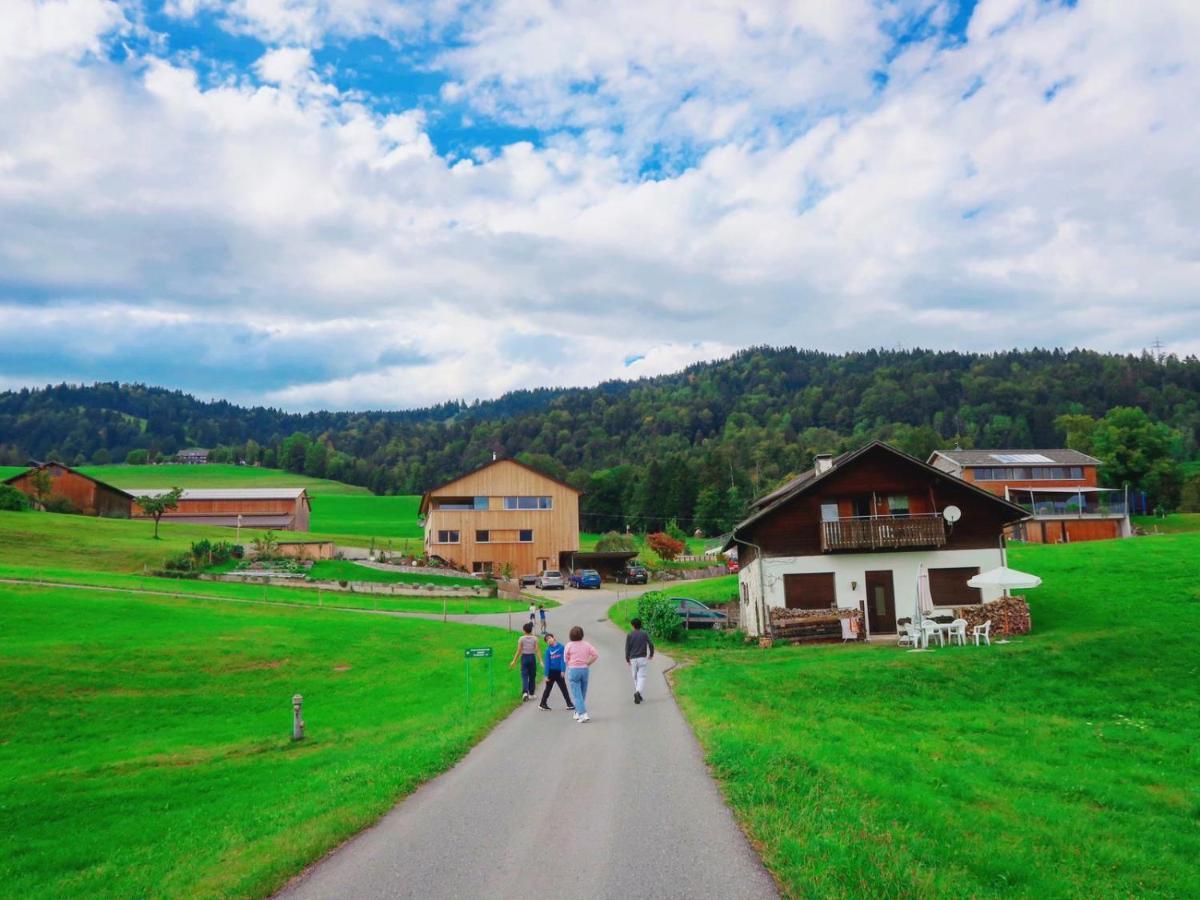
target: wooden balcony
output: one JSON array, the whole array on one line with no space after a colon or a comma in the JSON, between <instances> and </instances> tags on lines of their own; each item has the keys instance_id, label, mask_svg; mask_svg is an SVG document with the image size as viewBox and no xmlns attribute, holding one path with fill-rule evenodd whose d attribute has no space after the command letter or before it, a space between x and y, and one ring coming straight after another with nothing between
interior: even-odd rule
<instances>
[{"instance_id":1,"label":"wooden balcony","mask_svg":"<svg viewBox=\"0 0 1200 900\"><path fill-rule=\"evenodd\" d=\"M842 518L821 523L821 544L823 552L855 550L886 550L927 548L944 546L946 542L945 526L939 514L905 518L877 517Z\"/></svg>"}]
</instances>

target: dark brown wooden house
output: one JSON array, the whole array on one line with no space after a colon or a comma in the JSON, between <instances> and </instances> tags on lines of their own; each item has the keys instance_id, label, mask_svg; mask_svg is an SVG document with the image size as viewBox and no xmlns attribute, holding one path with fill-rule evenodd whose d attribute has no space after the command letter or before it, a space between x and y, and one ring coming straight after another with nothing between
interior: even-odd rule
<instances>
[{"instance_id":1,"label":"dark brown wooden house","mask_svg":"<svg viewBox=\"0 0 1200 900\"><path fill-rule=\"evenodd\" d=\"M935 606L969 605L995 599L965 585L971 576L1004 564L1003 536L1005 527L1028 516L1022 508L880 442L837 457L819 456L814 467L752 505L752 515L736 527L726 547L738 549L744 622L752 633L758 633L772 606L816 610L863 609L872 634L895 634L899 618L913 615L921 567L928 569Z\"/></svg>"},{"instance_id":2,"label":"dark brown wooden house","mask_svg":"<svg viewBox=\"0 0 1200 900\"><path fill-rule=\"evenodd\" d=\"M7 479L5 483L11 485L26 494L36 503L41 499L64 498L77 511L85 515L119 518L131 518L132 497L128 492L97 480L63 464L55 462L47 462L35 465L27 471ZM48 479L48 490L43 498L39 498L37 485L38 473L44 473Z\"/></svg>"}]
</instances>

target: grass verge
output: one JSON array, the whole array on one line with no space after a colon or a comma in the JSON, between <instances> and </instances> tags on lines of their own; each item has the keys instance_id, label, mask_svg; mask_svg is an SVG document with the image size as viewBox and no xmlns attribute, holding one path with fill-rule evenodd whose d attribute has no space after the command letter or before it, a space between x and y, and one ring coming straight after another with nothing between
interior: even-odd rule
<instances>
[{"instance_id":1,"label":"grass verge","mask_svg":"<svg viewBox=\"0 0 1200 900\"><path fill-rule=\"evenodd\" d=\"M321 560L315 562L309 572L308 579L335 581L339 580L395 584L433 584L442 586L465 587L489 587L491 583L479 578L464 576L438 575L376 569L345 560Z\"/></svg>"}]
</instances>

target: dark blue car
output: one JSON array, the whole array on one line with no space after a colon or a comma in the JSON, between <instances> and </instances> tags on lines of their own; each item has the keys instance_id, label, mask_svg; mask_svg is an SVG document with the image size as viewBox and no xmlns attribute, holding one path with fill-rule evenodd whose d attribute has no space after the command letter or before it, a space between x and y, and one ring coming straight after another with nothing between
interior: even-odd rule
<instances>
[{"instance_id":1,"label":"dark blue car","mask_svg":"<svg viewBox=\"0 0 1200 900\"><path fill-rule=\"evenodd\" d=\"M584 569L572 574L569 579L570 586L581 589L601 589L601 578L599 574L596 570L588 569Z\"/></svg>"}]
</instances>

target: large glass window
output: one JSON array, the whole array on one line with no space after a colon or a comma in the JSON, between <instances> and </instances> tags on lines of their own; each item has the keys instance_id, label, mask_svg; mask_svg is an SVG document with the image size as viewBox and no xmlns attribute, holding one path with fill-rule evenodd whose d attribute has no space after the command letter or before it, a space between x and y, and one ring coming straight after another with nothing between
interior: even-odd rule
<instances>
[{"instance_id":1,"label":"large glass window","mask_svg":"<svg viewBox=\"0 0 1200 900\"><path fill-rule=\"evenodd\" d=\"M552 509L552 498L549 496L515 496L515 497L504 497L504 510L547 510Z\"/></svg>"}]
</instances>

